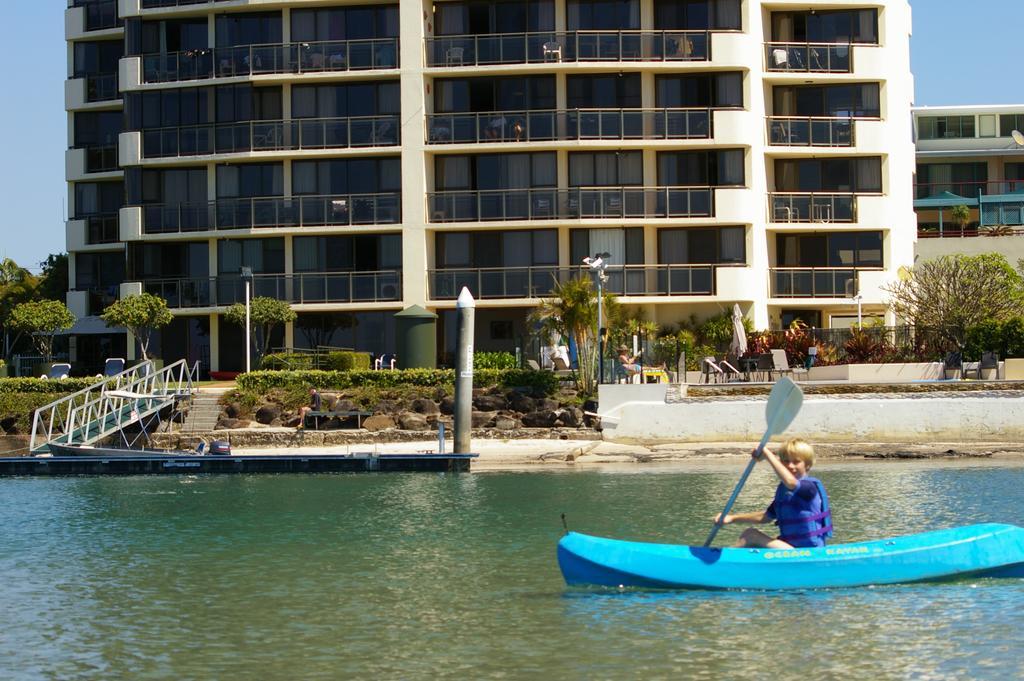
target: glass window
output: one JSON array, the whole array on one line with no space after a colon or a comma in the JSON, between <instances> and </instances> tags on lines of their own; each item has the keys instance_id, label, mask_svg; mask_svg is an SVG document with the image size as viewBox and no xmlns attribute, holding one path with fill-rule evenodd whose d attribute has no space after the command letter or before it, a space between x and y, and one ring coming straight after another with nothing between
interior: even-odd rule
<instances>
[{"instance_id":1,"label":"glass window","mask_svg":"<svg viewBox=\"0 0 1024 681\"><path fill-rule=\"evenodd\" d=\"M281 163L267 163L259 164L217 165L217 198L245 198L279 196L283 196L283 168Z\"/></svg>"},{"instance_id":2,"label":"glass window","mask_svg":"<svg viewBox=\"0 0 1024 681\"><path fill-rule=\"evenodd\" d=\"M1024 113L1018 114L1000 114L999 118L1000 132L1000 136L1005 137L1010 137L1013 130L1024 132Z\"/></svg>"},{"instance_id":3,"label":"glass window","mask_svg":"<svg viewBox=\"0 0 1024 681\"><path fill-rule=\"evenodd\" d=\"M553 109L555 105L555 76L443 79L435 81L434 108L437 113L502 111L512 111L538 109Z\"/></svg>"},{"instance_id":4,"label":"glass window","mask_svg":"<svg viewBox=\"0 0 1024 681\"><path fill-rule=\"evenodd\" d=\"M170 53L209 48L207 20L203 17L185 19L149 21L143 21L140 30L141 54Z\"/></svg>"},{"instance_id":5,"label":"glass window","mask_svg":"<svg viewBox=\"0 0 1024 681\"><path fill-rule=\"evenodd\" d=\"M569 184L573 187L602 186L638 186L643 184L642 163L642 152L637 151L629 152L581 152L569 154Z\"/></svg>"},{"instance_id":6,"label":"glass window","mask_svg":"<svg viewBox=\"0 0 1024 681\"><path fill-rule=\"evenodd\" d=\"M745 184L744 151L740 149L724 149L724 150L689 152L658 152L658 183L662 186L715 186L736 185L741 186Z\"/></svg>"},{"instance_id":7,"label":"glass window","mask_svg":"<svg viewBox=\"0 0 1024 681\"><path fill-rule=\"evenodd\" d=\"M122 130L123 116L120 111L105 111L101 112L75 112L74 117L74 146L78 148L102 146L109 146L117 144L119 134Z\"/></svg>"},{"instance_id":8,"label":"glass window","mask_svg":"<svg viewBox=\"0 0 1024 681\"><path fill-rule=\"evenodd\" d=\"M465 267L524 267L557 265L557 230L510 230L503 232L492 231L480 232L438 232L435 243L435 259L439 268Z\"/></svg>"},{"instance_id":9,"label":"glass window","mask_svg":"<svg viewBox=\"0 0 1024 681\"><path fill-rule=\"evenodd\" d=\"M658 263L663 264L722 264L745 263L745 227L724 227L715 228L662 229L658 231Z\"/></svg>"},{"instance_id":10,"label":"glass window","mask_svg":"<svg viewBox=\"0 0 1024 681\"><path fill-rule=\"evenodd\" d=\"M638 108L642 106L641 93L641 77L639 73L571 76L567 77L567 107L571 109L580 108Z\"/></svg>"},{"instance_id":11,"label":"glass window","mask_svg":"<svg viewBox=\"0 0 1024 681\"><path fill-rule=\"evenodd\" d=\"M106 41L83 41L74 43L74 63L72 77L79 78L91 75L114 73L118 72L118 63L124 52L122 41Z\"/></svg>"},{"instance_id":12,"label":"glass window","mask_svg":"<svg viewBox=\"0 0 1024 681\"><path fill-rule=\"evenodd\" d=\"M338 41L398 37L398 5L393 5L374 7L339 7L335 8L292 10L291 15L291 38L293 42Z\"/></svg>"},{"instance_id":13,"label":"glass window","mask_svg":"<svg viewBox=\"0 0 1024 681\"><path fill-rule=\"evenodd\" d=\"M481 34L550 31L554 30L554 0L508 0L495 2L491 0L470 0L459 2L442 2L434 4L435 34L439 36L446 35Z\"/></svg>"},{"instance_id":14,"label":"glass window","mask_svg":"<svg viewBox=\"0 0 1024 681\"><path fill-rule=\"evenodd\" d=\"M743 106L742 85L743 75L738 72L679 76L675 75L656 76L656 106L666 108L734 108Z\"/></svg>"},{"instance_id":15,"label":"glass window","mask_svg":"<svg viewBox=\"0 0 1024 681\"><path fill-rule=\"evenodd\" d=\"M809 159L775 160L775 191L782 192L859 192L870 193L881 192L881 157L866 157L862 158Z\"/></svg>"},{"instance_id":16,"label":"glass window","mask_svg":"<svg viewBox=\"0 0 1024 681\"><path fill-rule=\"evenodd\" d=\"M554 187L556 183L556 157L554 152L541 152L529 154L485 154L466 156L435 156L435 185L438 191L455 190L496 190L537 187Z\"/></svg>"},{"instance_id":17,"label":"glass window","mask_svg":"<svg viewBox=\"0 0 1024 681\"><path fill-rule=\"evenodd\" d=\"M207 172L205 167L197 168L143 169L141 175L141 186L136 187L136 183L126 183L129 205L142 204L202 203L207 201Z\"/></svg>"},{"instance_id":18,"label":"glass window","mask_svg":"<svg viewBox=\"0 0 1024 681\"><path fill-rule=\"evenodd\" d=\"M742 30L740 0L655 0L655 28L659 30Z\"/></svg>"},{"instance_id":19,"label":"glass window","mask_svg":"<svg viewBox=\"0 0 1024 681\"><path fill-rule=\"evenodd\" d=\"M316 161L297 161L293 163L293 194L298 195L339 195L359 193L383 193L400 191L401 185L400 158L367 158L365 159L336 159Z\"/></svg>"},{"instance_id":20,"label":"glass window","mask_svg":"<svg viewBox=\"0 0 1024 681\"><path fill-rule=\"evenodd\" d=\"M965 138L975 138L975 116L923 116L918 118L918 139Z\"/></svg>"},{"instance_id":21,"label":"glass window","mask_svg":"<svg viewBox=\"0 0 1024 681\"><path fill-rule=\"evenodd\" d=\"M79 290L100 289L111 289L111 293L117 293L113 289L123 282L125 277L125 254L121 252L91 253L78 252L74 254L75 262L75 288Z\"/></svg>"},{"instance_id":22,"label":"glass window","mask_svg":"<svg viewBox=\"0 0 1024 681\"><path fill-rule=\"evenodd\" d=\"M877 8L865 9L827 11L793 12L772 12L772 42L850 43L878 44Z\"/></svg>"},{"instance_id":23,"label":"glass window","mask_svg":"<svg viewBox=\"0 0 1024 681\"><path fill-rule=\"evenodd\" d=\"M280 12L268 12L264 13L238 14L217 14L215 26L216 47L224 47L251 45L280 44L282 40L282 20ZM203 22L205 31L205 18Z\"/></svg>"},{"instance_id":24,"label":"glass window","mask_svg":"<svg viewBox=\"0 0 1024 681\"><path fill-rule=\"evenodd\" d=\"M636 30L640 28L640 0L568 0L567 7L567 30L571 31L586 30Z\"/></svg>"},{"instance_id":25,"label":"glass window","mask_svg":"<svg viewBox=\"0 0 1024 681\"><path fill-rule=\"evenodd\" d=\"M220 239L217 244L218 262L218 275L239 275L242 266L251 267L254 273L284 273L284 238L266 238L264 239Z\"/></svg>"},{"instance_id":26,"label":"glass window","mask_svg":"<svg viewBox=\"0 0 1024 681\"><path fill-rule=\"evenodd\" d=\"M76 218L115 213L124 205L124 185L120 182L80 182L74 184L75 198L75 207L74 214Z\"/></svg>"}]
</instances>

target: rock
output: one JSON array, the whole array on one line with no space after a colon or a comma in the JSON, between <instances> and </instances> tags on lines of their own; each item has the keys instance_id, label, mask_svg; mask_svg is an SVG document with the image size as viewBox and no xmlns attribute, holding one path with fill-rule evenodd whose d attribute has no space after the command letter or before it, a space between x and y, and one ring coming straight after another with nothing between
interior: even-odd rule
<instances>
[{"instance_id":1,"label":"rock","mask_svg":"<svg viewBox=\"0 0 1024 681\"><path fill-rule=\"evenodd\" d=\"M578 428L582 424L583 418L582 410L575 407L570 407L557 411L557 423L565 427Z\"/></svg>"},{"instance_id":2,"label":"rock","mask_svg":"<svg viewBox=\"0 0 1024 681\"><path fill-rule=\"evenodd\" d=\"M441 413L447 415L454 415L454 398L450 396L447 396L440 400L439 408Z\"/></svg>"},{"instance_id":3,"label":"rock","mask_svg":"<svg viewBox=\"0 0 1024 681\"><path fill-rule=\"evenodd\" d=\"M374 414L396 414L402 410L399 404L393 401L387 400L383 400L376 405L375 405L373 409Z\"/></svg>"},{"instance_id":4,"label":"rock","mask_svg":"<svg viewBox=\"0 0 1024 681\"><path fill-rule=\"evenodd\" d=\"M358 411L358 405L349 399L337 399L331 407L331 411L339 412Z\"/></svg>"},{"instance_id":5,"label":"rock","mask_svg":"<svg viewBox=\"0 0 1024 681\"><path fill-rule=\"evenodd\" d=\"M523 425L527 427L553 427L557 419L556 413L552 411L537 410L533 412L523 415L522 420Z\"/></svg>"},{"instance_id":6,"label":"rock","mask_svg":"<svg viewBox=\"0 0 1024 681\"><path fill-rule=\"evenodd\" d=\"M440 410L438 406L432 399L424 398L417 398L412 401L410 408L414 412L425 415L435 415L440 413Z\"/></svg>"},{"instance_id":7,"label":"rock","mask_svg":"<svg viewBox=\"0 0 1024 681\"><path fill-rule=\"evenodd\" d=\"M495 415L489 412L471 411L471 428L484 428L489 426Z\"/></svg>"},{"instance_id":8,"label":"rock","mask_svg":"<svg viewBox=\"0 0 1024 681\"><path fill-rule=\"evenodd\" d=\"M433 417L428 417L428 421L434 431L439 429L439 424L443 423L447 432L453 432L454 424L454 419L450 416L437 416Z\"/></svg>"},{"instance_id":9,"label":"rock","mask_svg":"<svg viewBox=\"0 0 1024 681\"><path fill-rule=\"evenodd\" d=\"M365 418L362 422L363 428L369 431L378 431L397 428L396 420L390 415L379 414Z\"/></svg>"},{"instance_id":10,"label":"rock","mask_svg":"<svg viewBox=\"0 0 1024 681\"><path fill-rule=\"evenodd\" d=\"M536 400L535 411L555 411L561 408L561 404L557 401L549 398L543 398Z\"/></svg>"},{"instance_id":11,"label":"rock","mask_svg":"<svg viewBox=\"0 0 1024 681\"><path fill-rule=\"evenodd\" d=\"M498 430L514 430L520 427L520 424L518 420L506 415L500 415L495 417L493 427Z\"/></svg>"},{"instance_id":12,"label":"rock","mask_svg":"<svg viewBox=\"0 0 1024 681\"><path fill-rule=\"evenodd\" d=\"M9 416L0 420L0 426L5 432L10 433L13 428L16 428L17 418L13 416Z\"/></svg>"},{"instance_id":13,"label":"rock","mask_svg":"<svg viewBox=\"0 0 1024 681\"><path fill-rule=\"evenodd\" d=\"M499 411L507 408L507 403L504 397L500 395L482 395L474 398L473 403L474 408L480 411Z\"/></svg>"},{"instance_id":14,"label":"rock","mask_svg":"<svg viewBox=\"0 0 1024 681\"><path fill-rule=\"evenodd\" d=\"M519 392L514 392L509 396L508 401L509 407L515 411L522 413L528 413L536 409L536 401L527 395Z\"/></svg>"},{"instance_id":15,"label":"rock","mask_svg":"<svg viewBox=\"0 0 1024 681\"><path fill-rule=\"evenodd\" d=\"M247 423L246 421L234 418L220 418L215 426L216 430L225 429L234 429L242 427Z\"/></svg>"},{"instance_id":16,"label":"rock","mask_svg":"<svg viewBox=\"0 0 1024 681\"><path fill-rule=\"evenodd\" d=\"M299 416L295 415L293 416L289 416L285 421L284 419L283 424L285 427L294 428L298 427L300 421Z\"/></svg>"},{"instance_id":17,"label":"rock","mask_svg":"<svg viewBox=\"0 0 1024 681\"><path fill-rule=\"evenodd\" d=\"M404 412L398 416L399 426L404 430L429 430L430 428L424 415L411 412Z\"/></svg>"},{"instance_id":18,"label":"rock","mask_svg":"<svg viewBox=\"0 0 1024 681\"><path fill-rule=\"evenodd\" d=\"M242 405L238 402L231 402L225 407L224 412L228 418L237 419L242 412Z\"/></svg>"},{"instance_id":19,"label":"rock","mask_svg":"<svg viewBox=\"0 0 1024 681\"><path fill-rule=\"evenodd\" d=\"M276 404L264 404L258 408L255 414L255 420L259 423L266 425L271 424L275 419L279 419L281 414L281 407Z\"/></svg>"}]
</instances>

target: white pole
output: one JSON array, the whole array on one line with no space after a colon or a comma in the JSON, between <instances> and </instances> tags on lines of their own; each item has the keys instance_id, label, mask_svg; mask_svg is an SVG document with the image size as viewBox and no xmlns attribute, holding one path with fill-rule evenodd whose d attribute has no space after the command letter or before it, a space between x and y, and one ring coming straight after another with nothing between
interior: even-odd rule
<instances>
[{"instance_id":1,"label":"white pole","mask_svg":"<svg viewBox=\"0 0 1024 681\"><path fill-rule=\"evenodd\" d=\"M862 328L862 296L858 294L856 297L857 303L857 312L858 328Z\"/></svg>"},{"instance_id":2,"label":"white pole","mask_svg":"<svg viewBox=\"0 0 1024 681\"><path fill-rule=\"evenodd\" d=\"M245 284L245 356L246 360L245 365L246 369L246 373L250 372L251 364L250 356L251 352L251 341L250 336L251 332L250 313L250 284L247 278Z\"/></svg>"},{"instance_id":3,"label":"white pole","mask_svg":"<svg viewBox=\"0 0 1024 681\"><path fill-rule=\"evenodd\" d=\"M601 385L603 378L603 371L604 357L603 359L604 345L603 336L600 334L603 327L603 309L602 305L603 291L603 286L602 271L598 271L597 281L598 297L598 319L597 323L598 343L598 350L599 354L598 361L598 376L597 383Z\"/></svg>"}]
</instances>

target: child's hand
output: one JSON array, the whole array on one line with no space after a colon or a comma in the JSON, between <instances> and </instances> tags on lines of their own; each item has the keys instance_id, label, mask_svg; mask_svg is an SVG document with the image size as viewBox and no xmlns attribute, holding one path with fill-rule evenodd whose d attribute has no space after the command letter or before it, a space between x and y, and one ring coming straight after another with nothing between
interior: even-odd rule
<instances>
[{"instance_id":1,"label":"child's hand","mask_svg":"<svg viewBox=\"0 0 1024 681\"><path fill-rule=\"evenodd\" d=\"M712 521L717 524L726 525L733 523L733 515L727 514L723 519L721 514L717 514Z\"/></svg>"},{"instance_id":2,"label":"child's hand","mask_svg":"<svg viewBox=\"0 0 1024 681\"><path fill-rule=\"evenodd\" d=\"M765 454L771 451L766 448L759 451L756 447L751 453L751 457L756 460L762 460Z\"/></svg>"}]
</instances>

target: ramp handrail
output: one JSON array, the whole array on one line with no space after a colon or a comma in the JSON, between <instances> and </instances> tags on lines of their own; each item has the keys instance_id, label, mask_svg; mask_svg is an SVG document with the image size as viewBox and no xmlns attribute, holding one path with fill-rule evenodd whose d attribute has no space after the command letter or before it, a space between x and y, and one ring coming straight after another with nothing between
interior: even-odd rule
<instances>
[{"instance_id":1,"label":"ramp handrail","mask_svg":"<svg viewBox=\"0 0 1024 681\"><path fill-rule=\"evenodd\" d=\"M195 379L198 374L198 361L191 368L183 358L157 371L153 371L151 362L146 361L84 389L61 398L36 410L34 417L29 451L46 451L46 443L66 437L71 445L76 426L82 429L87 438L95 438L131 423L164 404L182 395L191 395ZM107 395L111 391L123 391L146 396L141 399ZM102 425L110 415L114 415L113 428L105 429ZM135 408L129 411L125 419L125 405L132 401L136 402ZM99 429L91 436L90 431L94 423Z\"/></svg>"}]
</instances>

